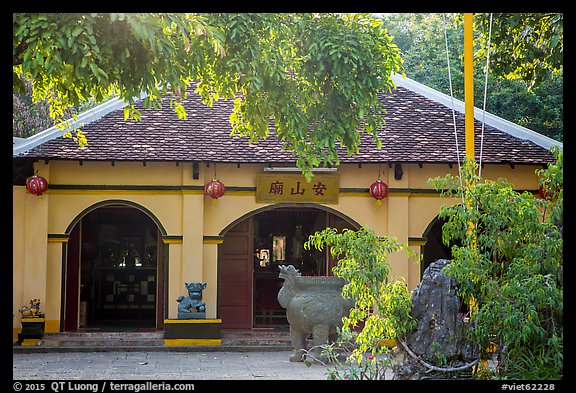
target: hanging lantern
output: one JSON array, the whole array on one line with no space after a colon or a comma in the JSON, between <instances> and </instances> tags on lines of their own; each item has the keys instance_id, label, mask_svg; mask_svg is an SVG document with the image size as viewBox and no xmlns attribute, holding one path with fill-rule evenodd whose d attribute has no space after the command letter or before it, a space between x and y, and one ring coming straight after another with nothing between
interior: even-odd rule
<instances>
[{"instance_id":1,"label":"hanging lantern","mask_svg":"<svg viewBox=\"0 0 576 393\"><path fill-rule=\"evenodd\" d=\"M216 200L224 195L226 188L224 184L218 180L216 179L212 179L212 181L208 182L205 186L205 194Z\"/></svg>"},{"instance_id":2,"label":"hanging lantern","mask_svg":"<svg viewBox=\"0 0 576 393\"><path fill-rule=\"evenodd\" d=\"M545 190L543 185L540 185L538 191L539 196L541 199L552 200L555 193L556 195L559 191L558 187L553 193L552 190Z\"/></svg>"},{"instance_id":3,"label":"hanging lantern","mask_svg":"<svg viewBox=\"0 0 576 393\"><path fill-rule=\"evenodd\" d=\"M27 179L26 183L26 187L29 192L35 195L40 196L48 189L48 184L46 179L42 177L35 175L34 175Z\"/></svg>"},{"instance_id":4,"label":"hanging lantern","mask_svg":"<svg viewBox=\"0 0 576 393\"><path fill-rule=\"evenodd\" d=\"M382 199L386 198L388 194L388 185L379 179L371 185L369 189L370 193L371 196L377 200L377 205L381 204Z\"/></svg>"},{"instance_id":5,"label":"hanging lantern","mask_svg":"<svg viewBox=\"0 0 576 393\"><path fill-rule=\"evenodd\" d=\"M544 187L541 185L540 185L538 190L539 192L539 197L542 199L549 199L549 193L544 191Z\"/></svg>"}]
</instances>

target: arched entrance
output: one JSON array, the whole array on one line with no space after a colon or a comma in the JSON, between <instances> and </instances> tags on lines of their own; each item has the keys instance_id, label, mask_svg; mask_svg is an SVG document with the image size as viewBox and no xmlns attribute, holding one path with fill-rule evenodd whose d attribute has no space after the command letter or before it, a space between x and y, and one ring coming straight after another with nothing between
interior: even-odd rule
<instances>
[{"instance_id":1,"label":"arched entrance","mask_svg":"<svg viewBox=\"0 0 576 393\"><path fill-rule=\"evenodd\" d=\"M426 243L423 247L421 266L421 278L425 270L431 263L439 259L452 259L451 247L444 244L442 240L442 227L446 221L436 216L430 223L426 229L423 236L426 238Z\"/></svg>"},{"instance_id":2,"label":"arched entrance","mask_svg":"<svg viewBox=\"0 0 576 393\"><path fill-rule=\"evenodd\" d=\"M109 202L94 206L81 214L71 227L66 257L66 276L64 312L64 331L75 331L79 329L131 330L160 328L163 320L163 245L160 228L147 212L135 205L119 202Z\"/></svg>"},{"instance_id":3,"label":"arched entrance","mask_svg":"<svg viewBox=\"0 0 576 393\"><path fill-rule=\"evenodd\" d=\"M335 263L328 251L304 250L303 245L310 234L328 227L358 229L358 224L335 210L322 206L310 204L302 205L279 204L257 210L237 220L222 231L224 239L219 251L218 315L222 322L222 329L278 328L288 328L284 309L278 304L277 294L284 281L278 278L279 271L278 266L292 264L304 275L331 275L331 270Z\"/></svg>"}]
</instances>

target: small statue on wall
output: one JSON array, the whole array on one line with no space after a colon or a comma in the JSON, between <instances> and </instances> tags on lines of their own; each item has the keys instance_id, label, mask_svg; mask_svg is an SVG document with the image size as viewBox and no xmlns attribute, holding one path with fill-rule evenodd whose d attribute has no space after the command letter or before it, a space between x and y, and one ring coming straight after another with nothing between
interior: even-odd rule
<instances>
[{"instance_id":1,"label":"small statue on wall","mask_svg":"<svg viewBox=\"0 0 576 393\"><path fill-rule=\"evenodd\" d=\"M206 319L205 313L206 309L205 304L202 300L202 292L206 287L208 283L184 283L188 291L188 296L179 296L177 300L180 304L178 306L178 319Z\"/></svg>"},{"instance_id":2,"label":"small statue on wall","mask_svg":"<svg viewBox=\"0 0 576 393\"><path fill-rule=\"evenodd\" d=\"M44 314L39 311L40 305L40 299L33 299L31 300L30 301L30 307L26 306L24 306L18 310L21 314L21 316L26 318L33 317L43 318Z\"/></svg>"}]
</instances>

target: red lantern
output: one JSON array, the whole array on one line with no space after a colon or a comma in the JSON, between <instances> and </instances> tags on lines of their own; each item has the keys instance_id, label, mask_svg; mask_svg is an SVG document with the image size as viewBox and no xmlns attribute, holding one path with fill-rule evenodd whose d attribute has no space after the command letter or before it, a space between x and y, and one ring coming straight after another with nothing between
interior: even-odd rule
<instances>
[{"instance_id":1,"label":"red lantern","mask_svg":"<svg viewBox=\"0 0 576 393\"><path fill-rule=\"evenodd\" d=\"M541 185L538 190L539 192L539 197L542 199L549 199L548 196L549 193L545 192L543 186Z\"/></svg>"},{"instance_id":2,"label":"red lantern","mask_svg":"<svg viewBox=\"0 0 576 393\"><path fill-rule=\"evenodd\" d=\"M225 192L226 188L224 184L218 180L217 179L213 179L213 180L206 184L205 187L205 194L209 196L214 199L217 199L223 196Z\"/></svg>"},{"instance_id":3,"label":"red lantern","mask_svg":"<svg viewBox=\"0 0 576 393\"><path fill-rule=\"evenodd\" d=\"M388 185L379 179L371 185L369 191L370 189L370 195L377 200L377 204L380 204L382 199L386 198L388 194Z\"/></svg>"},{"instance_id":4,"label":"red lantern","mask_svg":"<svg viewBox=\"0 0 576 393\"><path fill-rule=\"evenodd\" d=\"M558 187L553 193L552 190L545 190L543 186L541 185L540 185L538 190L539 196L541 199L552 200L555 193L556 195L559 191Z\"/></svg>"},{"instance_id":5,"label":"red lantern","mask_svg":"<svg viewBox=\"0 0 576 393\"><path fill-rule=\"evenodd\" d=\"M48 184L46 179L42 177L35 175L34 175L27 179L26 183L26 187L29 192L35 195L40 196L48 189Z\"/></svg>"}]
</instances>

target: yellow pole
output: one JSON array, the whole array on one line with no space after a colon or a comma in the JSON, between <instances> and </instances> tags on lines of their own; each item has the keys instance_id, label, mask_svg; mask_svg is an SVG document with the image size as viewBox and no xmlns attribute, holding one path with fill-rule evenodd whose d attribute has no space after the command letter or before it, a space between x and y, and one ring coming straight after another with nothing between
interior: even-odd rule
<instances>
[{"instance_id":1,"label":"yellow pole","mask_svg":"<svg viewBox=\"0 0 576 393\"><path fill-rule=\"evenodd\" d=\"M473 13L464 13L464 84L465 106L465 137L466 159L475 159L474 144L474 101L473 78ZM474 230L474 224L469 221L469 234L472 235ZM467 199L466 204L469 208L469 202ZM474 184L467 184L468 188Z\"/></svg>"},{"instance_id":2,"label":"yellow pole","mask_svg":"<svg viewBox=\"0 0 576 393\"><path fill-rule=\"evenodd\" d=\"M466 157L472 159L475 157L474 148L474 99L473 76L473 30L472 13L464 13L464 84L465 106L465 135Z\"/></svg>"},{"instance_id":3,"label":"yellow pole","mask_svg":"<svg viewBox=\"0 0 576 393\"><path fill-rule=\"evenodd\" d=\"M464 84L465 106L465 135L466 159L475 159L474 144L474 102L473 79L473 28L472 13L464 13ZM469 226L468 233L472 237L472 247L475 248L476 240L474 233L475 226L473 222L469 221ZM477 306L474 296L469 303L471 315L477 311ZM470 210L470 201L466 198L466 207ZM469 183L467 186L468 190L474 185Z\"/></svg>"}]
</instances>

